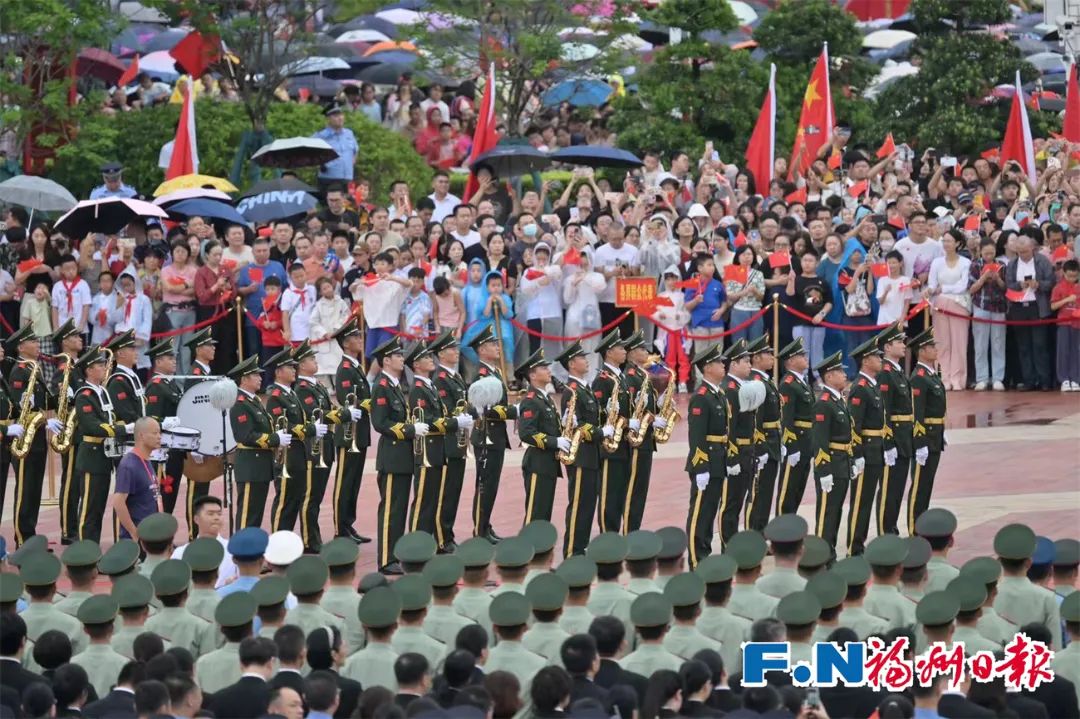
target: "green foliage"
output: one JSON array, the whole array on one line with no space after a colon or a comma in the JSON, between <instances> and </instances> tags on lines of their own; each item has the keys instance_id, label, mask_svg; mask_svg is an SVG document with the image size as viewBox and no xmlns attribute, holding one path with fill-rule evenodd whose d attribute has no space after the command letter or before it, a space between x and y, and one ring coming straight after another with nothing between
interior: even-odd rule
<instances>
[{"instance_id":1,"label":"green foliage","mask_svg":"<svg viewBox=\"0 0 1080 719\"><path fill-rule=\"evenodd\" d=\"M909 10L915 19L916 27L920 34L942 29L941 21L949 21L962 28L978 25L1005 23L1012 17L1007 0L913 0Z\"/></svg>"},{"instance_id":2,"label":"green foliage","mask_svg":"<svg viewBox=\"0 0 1080 719\"><path fill-rule=\"evenodd\" d=\"M667 0L653 8L643 11L643 17L659 25L678 28L688 32L692 38L705 31L714 30L727 32L738 28L738 19L727 0Z\"/></svg>"},{"instance_id":3,"label":"green foliage","mask_svg":"<svg viewBox=\"0 0 1080 719\"><path fill-rule=\"evenodd\" d=\"M854 17L843 10L841 4L823 0L783 0L775 10L767 14L755 28L753 38L773 61L793 65L806 65L814 62L821 52L823 42L828 42L830 57L857 56L861 49L861 34L856 26Z\"/></svg>"}]
</instances>

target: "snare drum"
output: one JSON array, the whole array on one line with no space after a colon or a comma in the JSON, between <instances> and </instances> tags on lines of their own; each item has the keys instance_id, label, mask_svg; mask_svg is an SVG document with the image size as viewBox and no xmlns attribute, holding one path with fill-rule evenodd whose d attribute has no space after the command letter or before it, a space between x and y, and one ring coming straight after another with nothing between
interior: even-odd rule
<instances>
[{"instance_id":1,"label":"snare drum","mask_svg":"<svg viewBox=\"0 0 1080 719\"><path fill-rule=\"evenodd\" d=\"M103 452L106 457L112 459L120 459L126 454L134 449L134 443L127 444L122 442L118 442L115 438L106 438L103 444Z\"/></svg>"},{"instance_id":2,"label":"snare drum","mask_svg":"<svg viewBox=\"0 0 1080 719\"><path fill-rule=\"evenodd\" d=\"M201 439L201 431L193 428L176 426L169 429L162 429L161 434L161 447L168 449L173 449L187 451L197 451L199 447Z\"/></svg>"},{"instance_id":3,"label":"snare drum","mask_svg":"<svg viewBox=\"0 0 1080 719\"><path fill-rule=\"evenodd\" d=\"M167 461L168 457L168 450L162 447L151 451L149 459L153 462L163 462Z\"/></svg>"}]
</instances>

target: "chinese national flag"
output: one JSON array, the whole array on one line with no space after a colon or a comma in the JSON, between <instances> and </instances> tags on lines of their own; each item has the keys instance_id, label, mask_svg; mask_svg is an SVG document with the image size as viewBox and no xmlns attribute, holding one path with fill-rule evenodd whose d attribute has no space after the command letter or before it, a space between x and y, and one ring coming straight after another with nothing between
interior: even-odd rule
<instances>
[{"instance_id":1,"label":"chinese national flag","mask_svg":"<svg viewBox=\"0 0 1080 719\"><path fill-rule=\"evenodd\" d=\"M828 168L832 170L836 170L840 168L842 164L842 156L840 152L834 149L830 154L827 163Z\"/></svg>"},{"instance_id":2,"label":"chinese national flag","mask_svg":"<svg viewBox=\"0 0 1080 719\"><path fill-rule=\"evenodd\" d=\"M791 266L791 261L789 253L785 252L775 252L769 256L769 266L773 269L777 269Z\"/></svg>"},{"instance_id":3,"label":"chinese national flag","mask_svg":"<svg viewBox=\"0 0 1080 719\"><path fill-rule=\"evenodd\" d=\"M124 87L134 81L139 72L139 62L140 56L136 54L131 63L121 76L117 82L117 87Z\"/></svg>"},{"instance_id":4,"label":"chinese national flag","mask_svg":"<svg viewBox=\"0 0 1080 719\"><path fill-rule=\"evenodd\" d=\"M1010 290L1012 289L1006 291L1005 295L1007 300L1011 302L1023 302L1026 294L1024 290Z\"/></svg>"},{"instance_id":5,"label":"chinese national flag","mask_svg":"<svg viewBox=\"0 0 1080 719\"><path fill-rule=\"evenodd\" d=\"M887 220L887 223L891 226L901 231L905 230L906 226L903 217L899 215L894 215Z\"/></svg>"},{"instance_id":6,"label":"chinese national flag","mask_svg":"<svg viewBox=\"0 0 1080 719\"><path fill-rule=\"evenodd\" d=\"M856 198L866 193L869 188L869 184L868 180L863 180L854 184L848 188L848 193L851 197Z\"/></svg>"},{"instance_id":7,"label":"chinese national flag","mask_svg":"<svg viewBox=\"0 0 1080 719\"><path fill-rule=\"evenodd\" d=\"M221 42L219 36L210 34L204 35L198 32L191 32L168 52L175 60L192 78L193 82L203 74L207 67L221 59Z\"/></svg>"},{"instance_id":8,"label":"chinese national flag","mask_svg":"<svg viewBox=\"0 0 1080 719\"><path fill-rule=\"evenodd\" d=\"M883 143L876 152L876 157L879 159L883 159L896 152L896 148L892 133L890 131L887 135Z\"/></svg>"},{"instance_id":9,"label":"chinese national flag","mask_svg":"<svg viewBox=\"0 0 1080 719\"><path fill-rule=\"evenodd\" d=\"M1036 182L1036 172L1034 148L1026 107L1023 101L1019 70L1017 71L1015 89L1004 139L1002 143L1000 157L1002 166L1009 161L1016 161L1031 182Z\"/></svg>"},{"instance_id":10,"label":"chinese national flag","mask_svg":"<svg viewBox=\"0 0 1080 719\"><path fill-rule=\"evenodd\" d=\"M488 75L478 114L477 123L473 138L472 146L468 160L470 167L477 157L494 148L498 141L498 135L496 130L497 122L495 114L495 63L490 63L488 69ZM464 194L465 202L469 200L479 187L474 172L470 170Z\"/></svg>"},{"instance_id":11,"label":"chinese national flag","mask_svg":"<svg viewBox=\"0 0 1080 719\"><path fill-rule=\"evenodd\" d=\"M878 262L870 265L870 268L873 278L880 278L887 277L889 272L887 263L883 262Z\"/></svg>"},{"instance_id":12,"label":"chinese national flag","mask_svg":"<svg viewBox=\"0 0 1080 719\"><path fill-rule=\"evenodd\" d=\"M737 249L748 243L748 239L741 228L740 228L734 239L734 248Z\"/></svg>"},{"instance_id":13,"label":"chinese national flag","mask_svg":"<svg viewBox=\"0 0 1080 719\"><path fill-rule=\"evenodd\" d=\"M804 186L785 196L785 201L790 204L793 203L800 203L805 204L808 199L808 195L806 187Z\"/></svg>"},{"instance_id":14,"label":"chinese national flag","mask_svg":"<svg viewBox=\"0 0 1080 719\"><path fill-rule=\"evenodd\" d=\"M728 265L724 271L724 280L727 281L736 282L740 284L745 284L748 279L748 267L741 265Z\"/></svg>"},{"instance_id":15,"label":"chinese national flag","mask_svg":"<svg viewBox=\"0 0 1080 719\"><path fill-rule=\"evenodd\" d=\"M1080 83L1078 83L1077 68L1076 64L1072 64L1070 68L1067 88L1065 112L1062 128L1064 137L1068 142L1075 143L1080 142Z\"/></svg>"},{"instance_id":16,"label":"chinese national flag","mask_svg":"<svg viewBox=\"0 0 1080 719\"><path fill-rule=\"evenodd\" d=\"M166 180L185 175L198 173L199 164L196 137L193 84L194 78L185 91L179 120L174 141L173 152L165 176Z\"/></svg>"},{"instance_id":17,"label":"chinese national flag","mask_svg":"<svg viewBox=\"0 0 1080 719\"><path fill-rule=\"evenodd\" d=\"M790 166L792 173L804 174L816 158L818 150L829 140L834 121L834 115L829 82L827 45L825 46L817 61L805 92Z\"/></svg>"},{"instance_id":18,"label":"chinese national flag","mask_svg":"<svg viewBox=\"0 0 1080 719\"><path fill-rule=\"evenodd\" d=\"M963 229L966 231L978 231L981 223L980 215L974 213L967 216L964 222Z\"/></svg>"},{"instance_id":19,"label":"chinese national flag","mask_svg":"<svg viewBox=\"0 0 1080 719\"><path fill-rule=\"evenodd\" d=\"M773 176L775 144L776 97L775 92L775 65L771 65L769 85L745 154L748 169L752 174L758 186L767 187Z\"/></svg>"}]
</instances>

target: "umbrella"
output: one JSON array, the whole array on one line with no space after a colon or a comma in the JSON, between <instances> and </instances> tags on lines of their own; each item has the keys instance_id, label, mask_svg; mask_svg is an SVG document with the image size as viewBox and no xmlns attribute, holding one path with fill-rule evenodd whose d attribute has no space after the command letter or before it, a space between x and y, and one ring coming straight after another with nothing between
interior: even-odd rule
<instances>
[{"instance_id":1,"label":"umbrella","mask_svg":"<svg viewBox=\"0 0 1080 719\"><path fill-rule=\"evenodd\" d=\"M378 42L370 46L364 53L365 57L388 51L405 51L414 54L418 51L413 43L405 41L400 42L388 40L382 42Z\"/></svg>"},{"instance_id":2,"label":"umbrella","mask_svg":"<svg viewBox=\"0 0 1080 719\"><path fill-rule=\"evenodd\" d=\"M741 0L729 0L729 5L734 13L740 25L750 25L754 23L759 19L757 11L748 3Z\"/></svg>"},{"instance_id":3,"label":"umbrella","mask_svg":"<svg viewBox=\"0 0 1080 719\"><path fill-rule=\"evenodd\" d=\"M152 8L148 8L141 3L136 1L125 1L119 3L119 11L121 15L131 22L140 23L146 23L169 24L169 18L159 10Z\"/></svg>"},{"instance_id":4,"label":"umbrella","mask_svg":"<svg viewBox=\"0 0 1080 719\"><path fill-rule=\"evenodd\" d=\"M287 85L289 94L293 96L299 95L299 89L307 89L314 96L331 98L337 95L342 89L343 85L340 81L318 75L309 75L307 76L289 78Z\"/></svg>"},{"instance_id":5,"label":"umbrella","mask_svg":"<svg viewBox=\"0 0 1080 719\"><path fill-rule=\"evenodd\" d=\"M887 29L872 32L863 38L862 45L863 49L882 50L890 49L904 42L916 40L917 34L903 30L897 30Z\"/></svg>"},{"instance_id":6,"label":"umbrella","mask_svg":"<svg viewBox=\"0 0 1080 719\"><path fill-rule=\"evenodd\" d=\"M403 73L414 69L415 61L406 63L400 62L381 62L361 69L355 76L357 80L378 85L391 85L396 84Z\"/></svg>"},{"instance_id":7,"label":"umbrella","mask_svg":"<svg viewBox=\"0 0 1080 719\"><path fill-rule=\"evenodd\" d=\"M403 8L395 8L375 13L375 17L383 20L395 25L414 25L419 23L424 17L418 12Z\"/></svg>"},{"instance_id":8,"label":"umbrella","mask_svg":"<svg viewBox=\"0 0 1080 719\"><path fill-rule=\"evenodd\" d=\"M188 31L176 28L169 28L148 41L145 46L146 52L166 51L170 50L174 47L188 35Z\"/></svg>"},{"instance_id":9,"label":"umbrella","mask_svg":"<svg viewBox=\"0 0 1080 719\"><path fill-rule=\"evenodd\" d=\"M1065 99L1061 97L1040 97L1038 100L1038 108L1040 111L1053 112L1060 112L1065 110Z\"/></svg>"},{"instance_id":10,"label":"umbrella","mask_svg":"<svg viewBox=\"0 0 1080 719\"><path fill-rule=\"evenodd\" d=\"M569 42L563 44L560 50L560 56L564 61L573 62L580 62L592 59L600 54L599 48L592 44L584 43Z\"/></svg>"},{"instance_id":11,"label":"umbrella","mask_svg":"<svg viewBox=\"0 0 1080 719\"><path fill-rule=\"evenodd\" d=\"M306 74L315 74L331 70L349 69L349 64L341 58L335 57L329 57L315 56L296 61L288 64L283 68L283 72L286 76Z\"/></svg>"},{"instance_id":12,"label":"umbrella","mask_svg":"<svg viewBox=\"0 0 1080 719\"><path fill-rule=\"evenodd\" d=\"M153 197L160 197L176 190L208 187L229 193L237 192L238 188L226 179L213 176L198 174L187 174L168 180L158 186L153 193Z\"/></svg>"},{"instance_id":13,"label":"umbrella","mask_svg":"<svg viewBox=\"0 0 1080 719\"><path fill-rule=\"evenodd\" d=\"M189 199L174 204L168 210L169 216L173 219L182 219L194 216L199 216L204 218L243 225L247 225L248 221L232 206L216 200L204 199Z\"/></svg>"},{"instance_id":14,"label":"umbrella","mask_svg":"<svg viewBox=\"0 0 1080 719\"><path fill-rule=\"evenodd\" d=\"M162 32L162 28L155 25L142 24L128 26L113 39L111 45L116 56L124 56L145 52L145 44L151 39Z\"/></svg>"},{"instance_id":15,"label":"umbrella","mask_svg":"<svg viewBox=\"0 0 1080 719\"><path fill-rule=\"evenodd\" d=\"M108 51L96 48L86 48L78 53L76 64L76 73L80 76L86 76L98 78L109 84L115 84L123 74L126 68L122 62Z\"/></svg>"},{"instance_id":16,"label":"umbrella","mask_svg":"<svg viewBox=\"0 0 1080 719\"><path fill-rule=\"evenodd\" d=\"M592 79L575 79L565 81L554 86L543 94L543 105L548 106L555 106L566 101L575 106L598 106L604 103L615 90L604 81Z\"/></svg>"},{"instance_id":17,"label":"umbrella","mask_svg":"<svg viewBox=\"0 0 1080 719\"><path fill-rule=\"evenodd\" d=\"M236 209L248 220L252 222L267 222L303 214L317 205L316 197L306 192L298 191L273 191L243 198L238 204Z\"/></svg>"},{"instance_id":18,"label":"umbrella","mask_svg":"<svg viewBox=\"0 0 1080 719\"><path fill-rule=\"evenodd\" d=\"M541 170L550 165L552 158L545 153L529 145L501 145L477 157L472 164L473 169L483 166L489 167L496 176L504 178L522 175Z\"/></svg>"},{"instance_id":19,"label":"umbrella","mask_svg":"<svg viewBox=\"0 0 1080 719\"><path fill-rule=\"evenodd\" d=\"M64 211L70 210L77 205L77 200L67 189L55 182L45 178L27 175L18 175L0 183L0 201L5 203L43 212Z\"/></svg>"},{"instance_id":20,"label":"umbrella","mask_svg":"<svg viewBox=\"0 0 1080 719\"><path fill-rule=\"evenodd\" d=\"M336 42L341 43L366 42L375 43L390 41L390 38L377 30L361 28L353 30L346 31L336 38Z\"/></svg>"},{"instance_id":21,"label":"umbrella","mask_svg":"<svg viewBox=\"0 0 1080 719\"><path fill-rule=\"evenodd\" d=\"M251 160L264 167L292 168L316 166L323 164L338 157L338 153L325 141L317 138L305 137L294 137L275 141L260 148L252 155Z\"/></svg>"},{"instance_id":22,"label":"umbrella","mask_svg":"<svg viewBox=\"0 0 1080 719\"><path fill-rule=\"evenodd\" d=\"M167 207L178 202L185 200L199 198L218 200L231 203L232 199L228 194L219 190L208 188L191 188L172 191L153 200L153 204L162 207Z\"/></svg>"},{"instance_id":23,"label":"umbrella","mask_svg":"<svg viewBox=\"0 0 1080 719\"><path fill-rule=\"evenodd\" d=\"M316 192L316 189L294 178L288 177L283 177L259 182L249 188L241 195L241 199L274 192L306 192L311 193Z\"/></svg>"},{"instance_id":24,"label":"umbrella","mask_svg":"<svg viewBox=\"0 0 1080 719\"><path fill-rule=\"evenodd\" d=\"M341 32L364 29L377 31L389 38L395 38L398 34L398 30L395 24L374 15L362 15L334 28L335 32Z\"/></svg>"},{"instance_id":25,"label":"umbrella","mask_svg":"<svg viewBox=\"0 0 1080 719\"><path fill-rule=\"evenodd\" d=\"M140 71L152 77L157 77L166 82L176 80L180 74L175 64L175 59L165 51L157 51L140 58Z\"/></svg>"},{"instance_id":26,"label":"umbrella","mask_svg":"<svg viewBox=\"0 0 1080 719\"><path fill-rule=\"evenodd\" d=\"M169 216L163 209L145 201L123 198L108 198L100 200L88 200L80 202L56 222L54 230L73 238L81 238L92 232L111 234L117 233L136 217L156 217L165 219Z\"/></svg>"},{"instance_id":27,"label":"umbrella","mask_svg":"<svg viewBox=\"0 0 1080 719\"><path fill-rule=\"evenodd\" d=\"M1042 52L1024 57L1025 61L1033 65L1043 74L1049 74L1066 73L1069 68L1064 58L1061 54L1053 52Z\"/></svg>"},{"instance_id":28,"label":"umbrella","mask_svg":"<svg viewBox=\"0 0 1080 719\"><path fill-rule=\"evenodd\" d=\"M577 145L558 149L550 155L552 160L569 164L597 167L634 168L639 167L644 163L640 159L628 151L604 146Z\"/></svg>"}]
</instances>

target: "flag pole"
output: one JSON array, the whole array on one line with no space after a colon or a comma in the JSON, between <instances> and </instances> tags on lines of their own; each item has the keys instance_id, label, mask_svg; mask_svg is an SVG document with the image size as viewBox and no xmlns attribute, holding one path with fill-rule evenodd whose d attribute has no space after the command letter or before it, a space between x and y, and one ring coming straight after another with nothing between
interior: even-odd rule
<instances>
[{"instance_id":1,"label":"flag pole","mask_svg":"<svg viewBox=\"0 0 1080 719\"><path fill-rule=\"evenodd\" d=\"M238 294L235 300L235 310L237 330L237 343L238 361L241 362L244 360L242 319L243 313L243 300Z\"/></svg>"},{"instance_id":2,"label":"flag pole","mask_svg":"<svg viewBox=\"0 0 1080 719\"><path fill-rule=\"evenodd\" d=\"M773 322L773 334L772 341L774 358L779 352L780 303L778 294L774 293L772 306ZM775 361L773 371L773 381L778 383L779 373L779 361Z\"/></svg>"}]
</instances>

